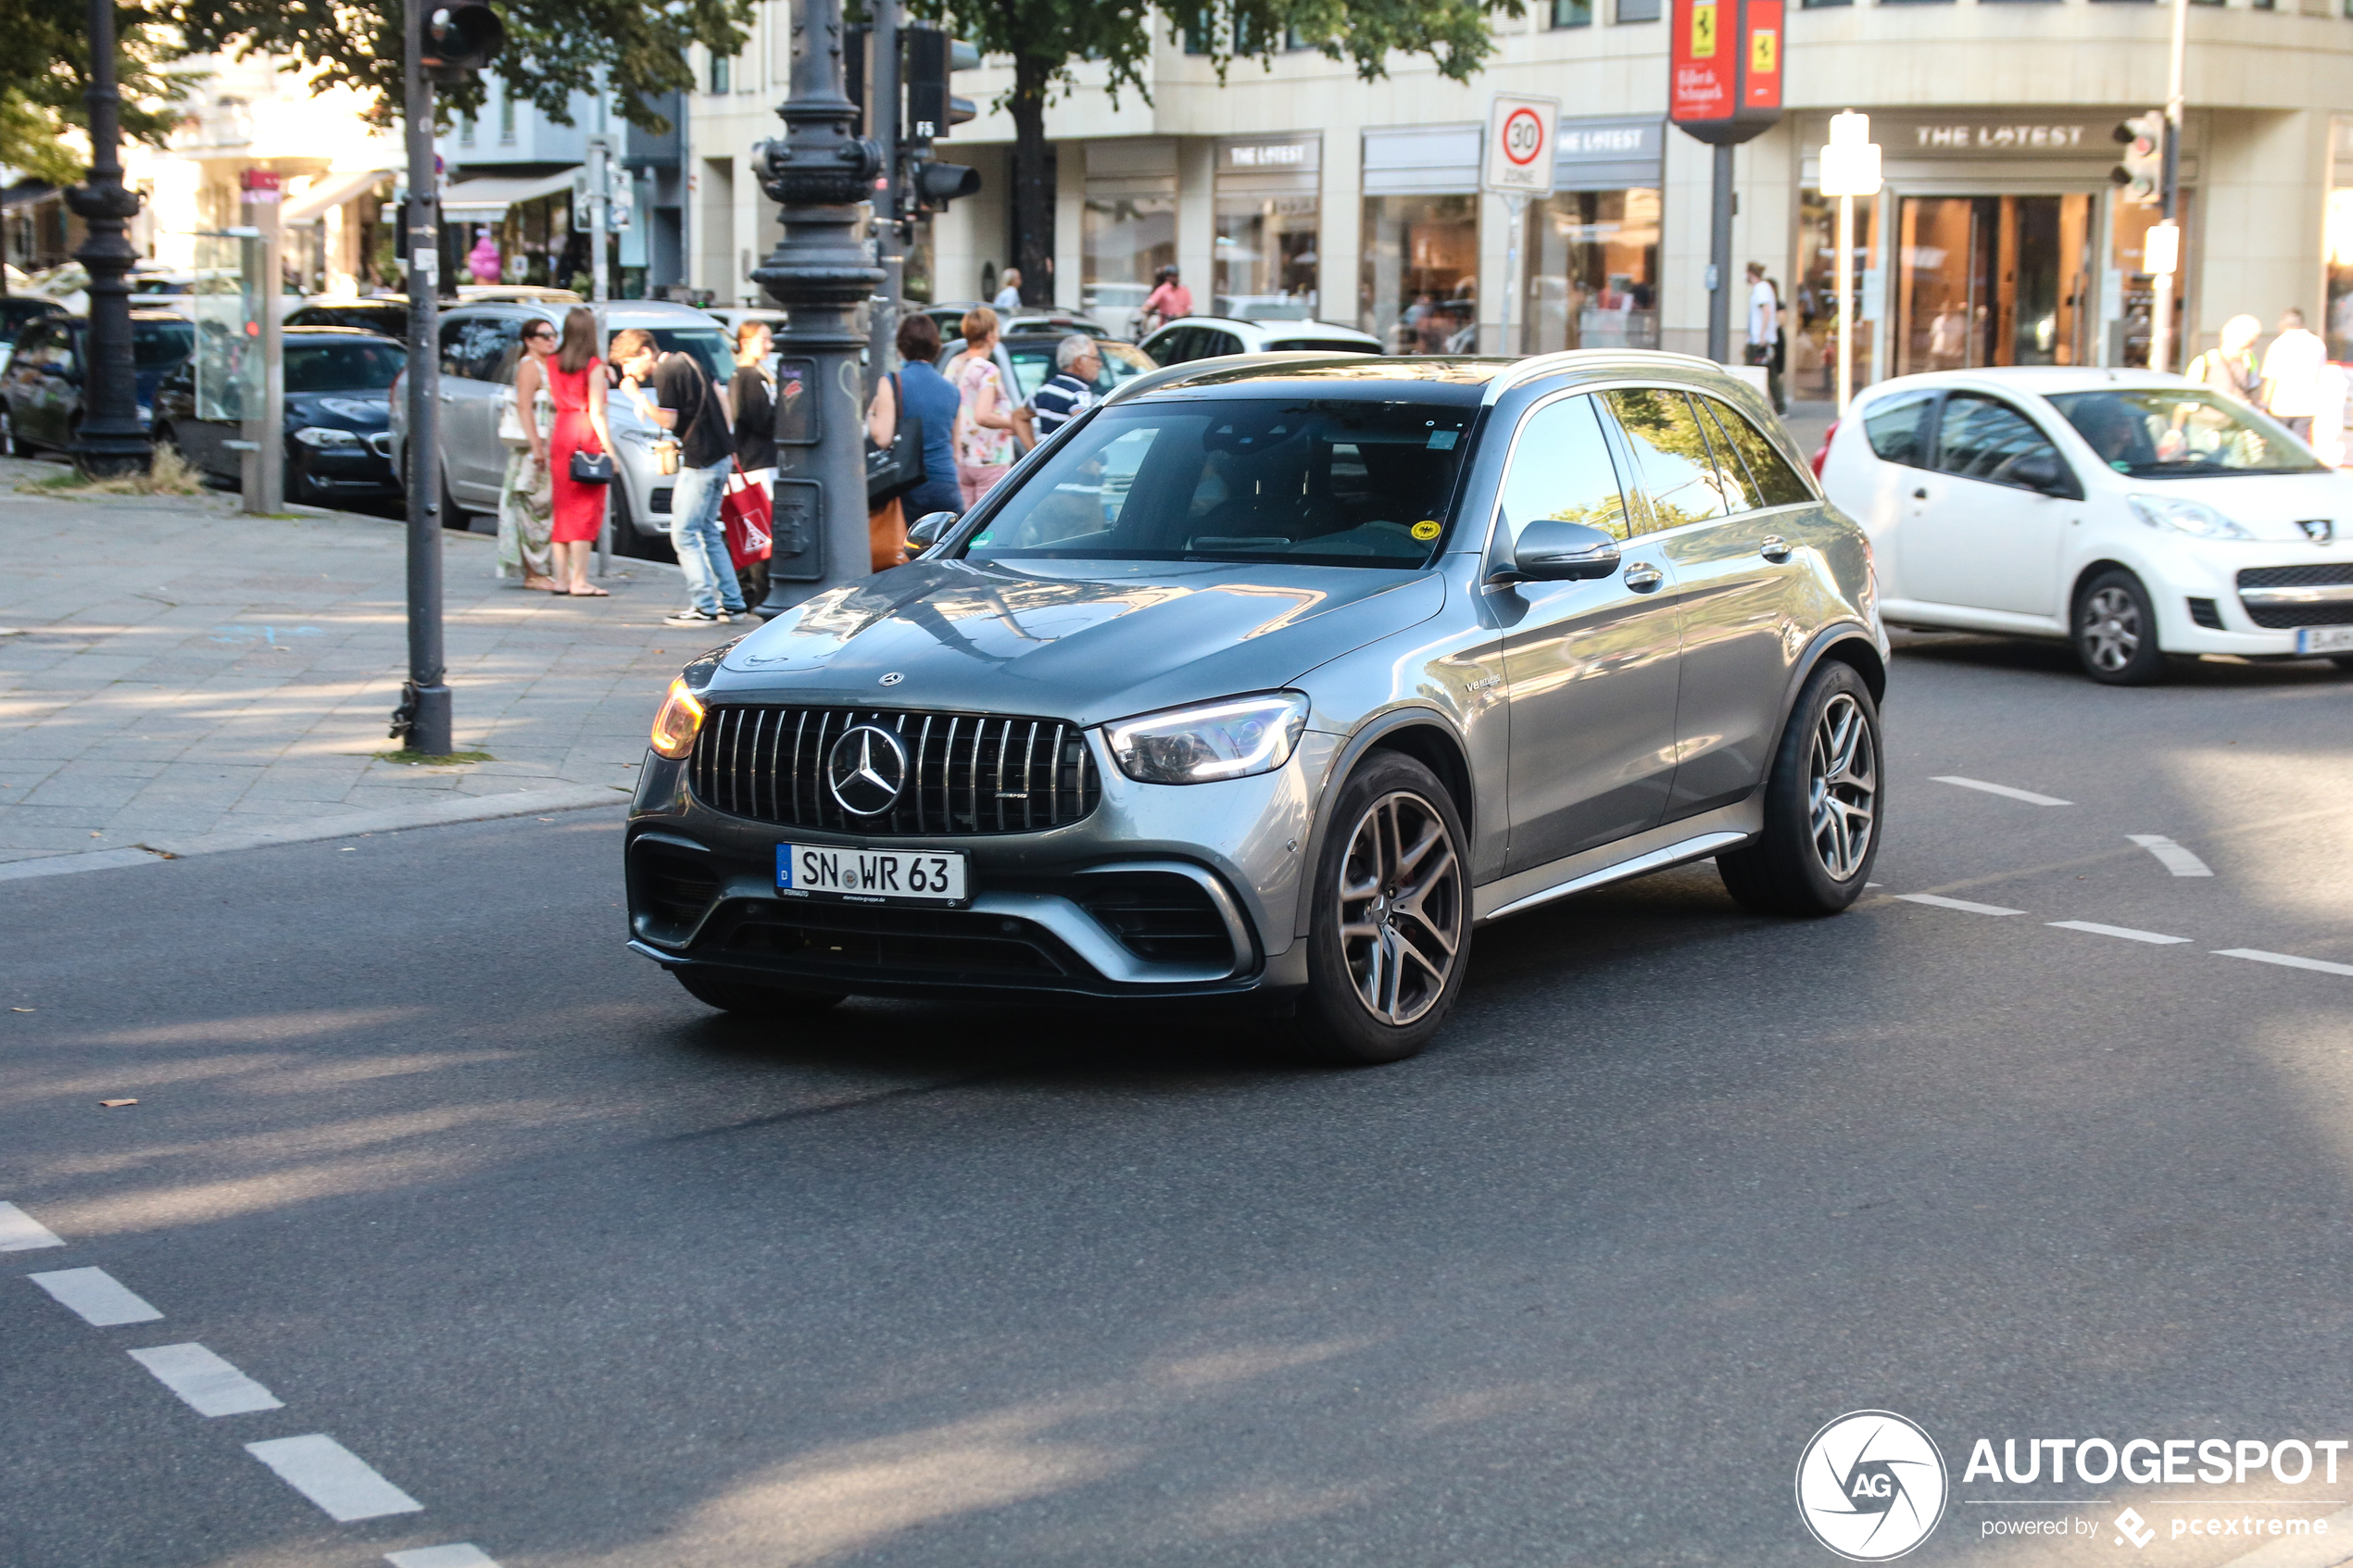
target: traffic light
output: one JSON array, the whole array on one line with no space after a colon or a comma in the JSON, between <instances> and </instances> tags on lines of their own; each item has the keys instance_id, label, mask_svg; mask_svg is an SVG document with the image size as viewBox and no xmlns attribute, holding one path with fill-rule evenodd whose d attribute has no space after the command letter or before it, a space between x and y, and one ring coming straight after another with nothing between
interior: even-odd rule
<instances>
[{"instance_id":1,"label":"traffic light","mask_svg":"<svg viewBox=\"0 0 2353 1568\"><path fill-rule=\"evenodd\" d=\"M2164 110L2152 110L2118 124L2112 134L2124 147L2121 163L2111 170L2110 179L2121 188L2120 199L2133 205L2156 205L2163 199L2164 146L2168 127Z\"/></svg>"},{"instance_id":2,"label":"traffic light","mask_svg":"<svg viewBox=\"0 0 2353 1568\"><path fill-rule=\"evenodd\" d=\"M493 58L504 44L504 23L484 0L449 0L434 7L425 17L424 44L421 63L425 75L434 82L446 84L460 82Z\"/></svg>"},{"instance_id":3,"label":"traffic light","mask_svg":"<svg viewBox=\"0 0 2353 1568\"><path fill-rule=\"evenodd\" d=\"M910 210L902 215L911 218L944 209L951 200L978 194L982 181L976 169L925 159L909 160L905 188Z\"/></svg>"},{"instance_id":4,"label":"traffic light","mask_svg":"<svg viewBox=\"0 0 2353 1568\"><path fill-rule=\"evenodd\" d=\"M978 69L979 57L976 48L936 28L916 26L905 32L905 70L908 124L905 141L926 142L948 137L950 126L973 119L977 112L970 100L954 96L949 92L952 71Z\"/></svg>"}]
</instances>

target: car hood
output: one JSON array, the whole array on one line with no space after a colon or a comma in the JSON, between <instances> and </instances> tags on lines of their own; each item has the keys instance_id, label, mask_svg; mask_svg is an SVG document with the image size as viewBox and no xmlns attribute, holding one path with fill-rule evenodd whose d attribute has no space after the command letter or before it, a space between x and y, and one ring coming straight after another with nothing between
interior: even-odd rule
<instances>
[{"instance_id":1,"label":"car hood","mask_svg":"<svg viewBox=\"0 0 2353 1568\"><path fill-rule=\"evenodd\" d=\"M288 428L310 425L358 431L382 430L388 425L391 412L387 395L383 391L365 390L314 394L288 394L286 400ZM329 400L346 406L340 408L328 408L322 405ZM355 407L366 409L357 415L348 410Z\"/></svg>"},{"instance_id":2,"label":"car hood","mask_svg":"<svg viewBox=\"0 0 2353 1568\"><path fill-rule=\"evenodd\" d=\"M2259 540L2303 543L2307 537L2297 525L2299 519L2333 519L2337 539L2353 536L2353 478L2333 470L2309 473L2222 475L2172 480L2123 481L2128 493L2192 499L2211 507L2246 528Z\"/></svg>"},{"instance_id":3,"label":"car hood","mask_svg":"<svg viewBox=\"0 0 2353 1568\"><path fill-rule=\"evenodd\" d=\"M1447 590L1436 573L1341 568L1195 562L978 562L946 560L914 563L812 598L733 646L711 683L710 696L1030 714L1089 724L1193 700L1284 686L1316 666L1439 612Z\"/></svg>"}]
</instances>

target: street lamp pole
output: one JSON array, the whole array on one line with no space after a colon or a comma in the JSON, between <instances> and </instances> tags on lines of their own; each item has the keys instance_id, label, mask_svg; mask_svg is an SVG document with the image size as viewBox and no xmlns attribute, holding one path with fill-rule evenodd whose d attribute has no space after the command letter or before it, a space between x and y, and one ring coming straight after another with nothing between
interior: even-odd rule
<instances>
[{"instance_id":1,"label":"street lamp pole","mask_svg":"<svg viewBox=\"0 0 2353 1568\"><path fill-rule=\"evenodd\" d=\"M899 307L903 294L906 237L900 220L898 142L901 115L900 0L871 0L873 62L869 73L869 130L879 149L881 167L873 189L874 230L879 242L877 256L884 273L882 290L871 311L868 395L889 372L894 352Z\"/></svg>"},{"instance_id":2,"label":"street lamp pole","mask_svg":"<svg viewBox=\"0 0 2353 1568\"><path fill-rule=\"evenodd\" d=\"M1854 220L1854 198L1876 194L1882 185L1881 148L1869 140L1869 116L1848 110L1831 118L1828 143L1819 150L1818 183L1820 194L1837 200L1834 287L1837 295L1836 362L1836 416L1843 420L1852 397L1852 361Z\"/></svg>"},{"instance_id":3,"label":"street lamp pole","mask_svg":"<svg viewBox=\"0 0 2353 1568\"><path fill-rule=\"evenodd\" d=\"M434 90L423 67L426 6L413 2L404 6L403 105L409 193L405 232L399 237L409 259L405 280L409 307L406 456L409 675L391 731L413 753L441 757L454 752L452 695L446 682L442 606L441 471L437 430L437 290L439 286L439 225Z\"/></svg>"},{"instance_id":4,"label":"street lamp pole","mask_svg":"<svg viewBox=\"0 0 2353 1568\"><path fill-rule=\"evenodd\" d=\"M128 221L140 210L140 197L124 186L120 154L120 101L114 0L90 0L87 19L91 61L87 104L92 161L85 182L64 193L67 206L85 222L86 239L74 257L88 271L88 330L82 418L68 447L81 470L96 479L146 471L152 460L152 443L138 418L128 276L137 257L128 238Z\"/></svg>"},{"instance_id":5,"label":"street lamp pole","mask_svg":"<svg viewBox=\"0 0 2353 1568\"><path fill-rule=\"evenodd\" d=\"M2166 130L2162 151L2161 209L2162 223L2175 233L2149 246L2159 255L2150 258L2154 271L2149 369L2159 371L2169 370L2172 357L2172 299L2180 262L2178 236L2178 170L2183 111L2187 0L2173 0L2169 69L2169 89L2165 109ZM2168 256L2171 258L2162 270L2156 269L2154 262Z\"/></svg>"},{"instance_id":6,"label":"street lamp pole","mask_svg":"<svg viewBox=\"0 0 2353 1568\"><path fill-rule=\"evenodd\" d=\"M754 163L764 193L780 205L783 237L752 277L789 315L778 342L779 393L776 407L779 466L773 523L779 555L815 532L824 574L816 585L789 582L772 571L769 593L757 613L773 618L821 588L870 575L860 349L853 314L884 277L855 238L859 205L869 200L883 167L877 144L854 134L858 110L845 92L841 0L793 0L789 97L778 110L787 134L755 150Z\"/></svg>"}]
</instances>

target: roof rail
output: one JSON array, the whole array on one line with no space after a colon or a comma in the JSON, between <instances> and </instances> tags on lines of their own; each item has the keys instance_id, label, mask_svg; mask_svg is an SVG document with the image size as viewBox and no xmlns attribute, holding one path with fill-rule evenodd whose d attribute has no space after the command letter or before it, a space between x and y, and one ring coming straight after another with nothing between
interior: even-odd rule
<instances>
[{"instance_id":1,"label":"roof rail","mask_svg":"<svg viewBox=\"0 0 2353 1568\"><path fill-rule=\"evenodd\" d=\"M1660 350L1621 349L1579 349L1548 353L1521 358L1489 381L1483 402L1491 406L1511 388L1546 373L1591 365L1655 362L1665 361L1681 368L1699 368L1721 372L1725 367L1703 357Z\"/></svg>"}]
</instances>

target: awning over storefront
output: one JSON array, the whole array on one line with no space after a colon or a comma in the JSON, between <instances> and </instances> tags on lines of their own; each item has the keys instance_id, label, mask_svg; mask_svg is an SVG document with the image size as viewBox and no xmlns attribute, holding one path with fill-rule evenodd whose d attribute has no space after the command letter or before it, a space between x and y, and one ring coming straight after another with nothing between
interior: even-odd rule
<instances>
[{"instance_id":1,"label":"awning over storefront","mask_svg":"<svg viewBox=\"0 0 2353 1568\"><path fill-rule=\"evenodd\" d=\"M57 194L57 187L37 180L24 179L0 190L0 207L12 207L40 201Z\"/></svg>"},{"instance_id":2,"label":"awning over storefront","mask_svg":"<svg viewBox=\"0 0 2353 1568\"><path fill-rule=\"evenodd\" d=\"M575 169L568 168L549 174L517 177L492 176L470 180L448 187L442 200L441 216L445 221L486 222L501 220L512 206L572 189Z\"/></svg>"},{"instance_id":3,"label":"awning over storefront","mask_svg":"<svg viewBox=\"0 0 2353 1568\"><path fill-rule=\"evenodd\" d=\"M283 204L280 216L283 224L299 224L317 220L328 210L362 194L393 174L386 169L326 174L314 182L310 188Z\"/></svg>"}]
</instances>

